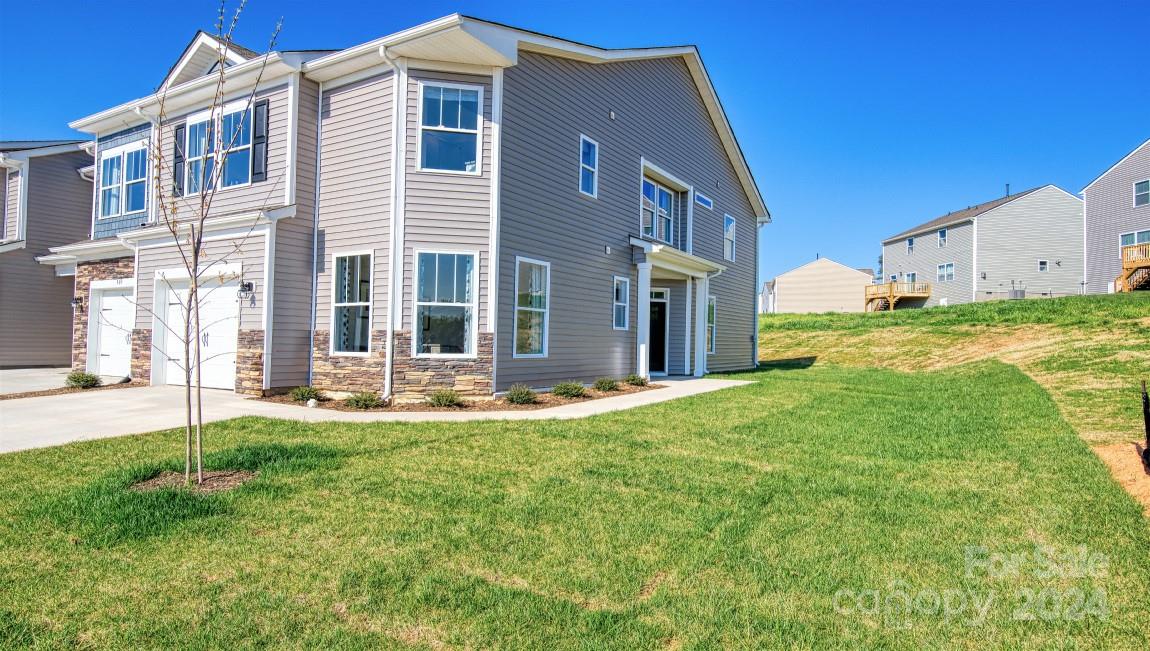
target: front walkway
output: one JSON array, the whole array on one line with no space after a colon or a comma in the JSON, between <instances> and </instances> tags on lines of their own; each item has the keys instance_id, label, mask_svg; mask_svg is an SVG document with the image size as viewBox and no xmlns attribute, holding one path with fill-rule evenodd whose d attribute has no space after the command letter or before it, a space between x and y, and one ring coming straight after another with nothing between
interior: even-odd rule
<instances>
[{"instance_id":1,"label":"front walkway","mask_svg":"<svg viewBox=\"0 0 1150 651\"><path fill-rule=\"evenodd\" d=\"M180 427L183 423L183 388L175 386L157 386L0 401L0 453L59 445L71 442L149 432ZM637 407L747 384L743 381L696 378L659 380L665 388L543 409L514 411L404 412L345 412L323 409L314 409L247 399L229 392L215 390L205 391L204 418L208 422L250 415L315 422L398 422L571 419Z\"/></svg>"}]
</instances>

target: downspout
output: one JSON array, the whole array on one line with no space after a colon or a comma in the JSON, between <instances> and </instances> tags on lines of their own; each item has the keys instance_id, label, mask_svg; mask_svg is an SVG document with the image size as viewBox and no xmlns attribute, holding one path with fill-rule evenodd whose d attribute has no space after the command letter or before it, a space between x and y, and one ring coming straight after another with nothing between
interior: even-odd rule
<instances>
[{"instance_id":1,"label":"downspout","mask_svg":"<svg viewBox=\"0 0 1150 651\"><path fill-rule=\"evenodd\" d=\"M322 138L322 115L323 81L318 83L317 104L317 132L315 173L313 195L313 270L311 282L310 310L308 366L308 386L312 385L314 381L314 365L316 324L318 308L317 303L319 261L318 256L318 226L320 210L320 189Z\"/></svg>"},{"instance_id":2,"label":"downspout","mask_svg":"<svg viewBox=\"0 0 1150 651\"><path fill-rule=\"evenodd\" d=\"M406 136L402 118L406 113L406 74L401 72L398 61L388 54L386 45L381 45L378 50L380 55L393 69L391 178L388 270L389 278L385 348L385 378L383 399L389 402L393 394L393 380L396 291L397 283L402 292L402 258L398 250L402 235L397 218L401 209L402 194L400 186L402 182L401 166L406 164L406 147L401 145ZM397 274L396 261L399 261L398 277L400 282L396 282Z\"/></svg>"}]
</instances>

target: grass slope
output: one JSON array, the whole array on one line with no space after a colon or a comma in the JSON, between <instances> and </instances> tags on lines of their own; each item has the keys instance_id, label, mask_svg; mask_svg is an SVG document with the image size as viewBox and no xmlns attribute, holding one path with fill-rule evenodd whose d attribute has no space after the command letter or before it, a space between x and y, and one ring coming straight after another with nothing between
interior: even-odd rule
<instances>
[{"instance_id":1,"label":"grass slope","mask_svg":"<svg viewBox=\"0 0 1150 651\"><path fill-rule=\"evenodd\" d=\"M905 370L941 369L978 360L993 359L1016 365L1050 392L1062 413L1087 441L1096 445L1132 441L1142 437L1139 379L1150 379L1150 292L1128 294L978 303L950 307L863 314L762 315L760 322L760 359L817 358L817 362L863 367L877 366Z\"/></svg>"},{"instance_id":2,"label":"grass slope","mask_svg":"<svg viewBox=\"0 0 1150 651\"><path fill-rule=\"evenodd\" d=\"M828 366L740 375L753 385L583 421L449 424L301 424L250 418L210 426L207 439L213 450L247 459L261 474L213 509L191 509L173 492L152 505L165 522L128 536L138 515L132 503L91 511L78 496L123 492L134 468L164 466L180 453L180 436L174 432L90 442L0 457L0 647L231 648L248 647L578 649L678 649L1004 647L1147 648L1146 612L1150 612L1150 530L1138 509L1061 417L1044 391L1012 366L988 362L930 374ZM1036 544L1103 555L1109 564L1093 579L1040 575L1036 566L1000 579L965 571L969 545L1007 554L1031 554ZM950 590L996 598L982 623L924 611L899 612L897 599L875 612L836 612L836 592L925 595ZM1084 617L1072 598L1049 603L1033 622L1015 619L1028 590L1057 597L1078 591L1106 597Z\"/></svg>"}]
</instances>

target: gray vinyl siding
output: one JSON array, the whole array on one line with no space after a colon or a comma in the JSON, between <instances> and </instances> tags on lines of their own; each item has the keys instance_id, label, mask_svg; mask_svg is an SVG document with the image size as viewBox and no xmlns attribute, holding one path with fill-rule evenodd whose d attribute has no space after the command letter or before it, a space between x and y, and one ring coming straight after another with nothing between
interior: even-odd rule
<instances>
[{"instance_id":1,"label":"gray vinyl siding","mask_svg":"<svg viewBox=\"0 0 1150 651\"><path fill-rule=\"evenodd\" d=\"M714 210L694 206L694 254L727 266L727 271L711 281L711 293L718 298L717 353L707 357L710 371L752 367L755 320L756 227L754 214L684 63L677 58L603 64L589 64L521 51L518 65L505 70L502 151L497 390L518 382L545 387L564 380L589 381L602 376L619 377L635 371L637 282L630 237L639 234L640 161L643 157L713 198ZM549 356L545 359L513 359L515 259L518 255L551 262ZM597 200L578 193L580 133L599 142L599 184ZM612 275L631 278L630 326L626 332L612 329ZM737 262L723 260L723 213L737 218ZM672 332L683 326L673 313L685 303L672 297ZM665 286L668 281L652 279L652 286ZM672 361L671 372L680 372Z\"/></svg>"},{"instance_id":2,"label":"gray vinyl siding","mask_svg":"<svg viewBox=\"0 0 1150 651\"><path fill-rule=\"evenodd\" d=\"M653 280L652 286L670 289L670 303L668 313L669 322L668 353L668 371L670 375L684 375L684 360L691 361L690 356L686 356L684 347L689 335L686 330L686 303L687 281L681 280ZM689 354L693 356L693 345ZM692 301L692 314L694 311L694 305Z\"/></svg>"},{"instance_id":3,"label":"gray vinyl siding","mask_svg":"<svg viewBox=\"0 0 1150 651\"><path fill-rule=\"evenodd\" d=\"M487 303L489 268L491 150L491 131L490 127L492 88L490 77L450 73L411 70L409 74L407 88L406 177L404 226L403 329L412 329L413 263L416 250L465 250L478 252L478 323L481 331L487 329ZM479 175L427 172L416 171L419 164L418 137L420 126L420 112L418 104L418 89L420 80L428 82L441 81L482 86L483 92L480 171ZM397 355L409 355L411 351L397 351Z\"/></svg>"},{"instance_id":4,"label":"gray vinyl siding","mask_svg":"<svg viewBox=\"0 0 1150 651\"><path fill-rule=\"evenodd\" d=\"M301 386L308 383L311 349L311 333L314 227L314 218L319 95L318 85L305 79L300 82L297 112L296 167L296 212L294 217L282 220L276 224L274 263L271 281L274 288L269 387Z\"/></svg>"},{"instance_id":5,"label":"gray vinyl siding","mask_svg":"<svg viewBox=\"0 0 1150 651\"><path fill-rule=\"evenodd\" d=\"M1113 282L1121 272L1120 251L1120 234L1150 229L1150 206L1133 207L1133 184L1138 181L1150 179L1150 140L1084 190L1085 208L1086 286L1088 293L1104 293L1112 291Z\"/></svg>"},{"instance_id":6,"label":"gray vinyl siding","mask_svg":"<svg viewBox=\"0 0 1150 651\"><path fill-rule=\"evenodd\" d=\"M92 221L92 239L100 239L112 236L120 232L136 229L149 221L148 212L143 212L104 218L99 217L99 193L90 187L89 214ZM99 136L97 140L97 150L95 177L95 186L99 185L100 176L99 161L104 152L110 149L150 139L151 126L148 122L113 133ZM149 163L149 175L153 166ZM153 200L150 191L149 201Z\"/></svg>"},{"instance_id":7,"label":"gray vinyl siding","mask_svg":"<svg viewBox=\"0 0 1150 651\"><path fill-rule=\"evenodd\" d=\"M237 239L210 240L205 243L200 266L219 260L221 264L237 264L241 266L242 280L253 282L255 290L250 298L241 302L239 325L240 329L263 330L264 291L266 287L264 271L265 241L262 233L255 233L237 247ZM154 298L157 271L175 271L177 275L185 269L180 254L174 244L152 248L141 248L138 252L136 275L137 282L136 293L136 328L152 330L153 325Z\"/></svg>"},{"instance_id":8,"label":"gray vinyl siding","mask_svg":"<svg viewBox=\"0 0 1150 651\"><path fill-rule=\"evenodd\" d=\"M323 88L321 107L319 225L320 260L316 289L316 330L330 331L333 256L343 252L373 251L374 255L372 330L386 329L389 277L389 265L393 94L393 76L391 72L334 88Z\"/></svg>"},{"instance_id":9,"label":"gray vinyl siding","mask_svg":"<svg viewBox=\"0 0 1150 651\"><path fill-rule=\"evenodd\" d=\"M4 232L0 234L0 239L7 241L15 240L18 236L19 199L21 170L6 169L4 183Z\"/></svg>"},{"instance_id":10,"label":"gray vinyl siding","mask_svg":"<svg viewBox=\"0 0 1150 651\"><path fill-rule=\"evenodd\" d=\"M28 176L27 218L25 247L0 254L0 366L69 365L71 355L72 309L70 303L73 291L72 277L56 277L54 267L38 264L34 258L47 254L49 248L85 239L88 233L91 184L80 177L77 170L90 164L92 157L81 151L31 158L27 164ZM16 212L13 205L10 222L15 222Z\"/></svg>"},{"instance_id":11,"label":"gray vinyl siding","mask_svg":"<svg viewBox=\"0 0 1150 651\"><path fill-rule=\"evenodd\" d=\"M1045 187L976 217L977 233L976 300L1008 298L1013 281L1015 287L1025 288L1028 296L1055 295L1072 295L1080 293L1083 273L1082 236L1082 201L1054 187ZM1039 259L1048 260L1048 272L1038 272Z\"/></svg>"},{"instance_id":12,"label":"gray vinyl siding","mask_svg":"<svg viewBox=\"0 0 1150 651\"><path fill-rule=\"evenodd\" d=\"M883 282L889 282L892 275L897 274L902 282L906 273L917 273L917 282L931 282L931 296L925 301L900 301L898 307L939 306L941 299L946 298L949 305L972 302L973 298L974 227L971 221L947 227L947 245L941 249L938 245L937 229L915 236L914 253L908 254L905 238L885 244L883 248ZM937 280L937 265L954 262L955 267L954 280L941 282Z\"/></svg>"}]
</instances>

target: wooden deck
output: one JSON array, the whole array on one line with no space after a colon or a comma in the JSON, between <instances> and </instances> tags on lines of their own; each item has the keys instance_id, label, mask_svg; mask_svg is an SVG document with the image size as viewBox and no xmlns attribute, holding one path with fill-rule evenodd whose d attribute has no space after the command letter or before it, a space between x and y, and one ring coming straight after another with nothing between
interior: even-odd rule
<instances>
[{"instance_id":1,"label":"wooden deck","mask_svg":"<svg viewBox=\"0 0 1150 651\"><path fill-rule=\"evenodd\" d=\"M1114 291L1119 292L1128 292L1150 285L1150 243L1143 243L1121 247L1122 272L1114 281Z\"/></svg>"},{"instance_id":2,"label":"wooden deck","mask_svg":"<svg viewBox=\"0 0 1150 651\"><path fill-rule=\"evenodd\" d=\"M865 309L869 312L885 310L893 310L898 301L907 298L929 298L931 291L931 283L919 282L891 282L880 284L868 285L865 289Z\"/></svg>"}]
</instances>

